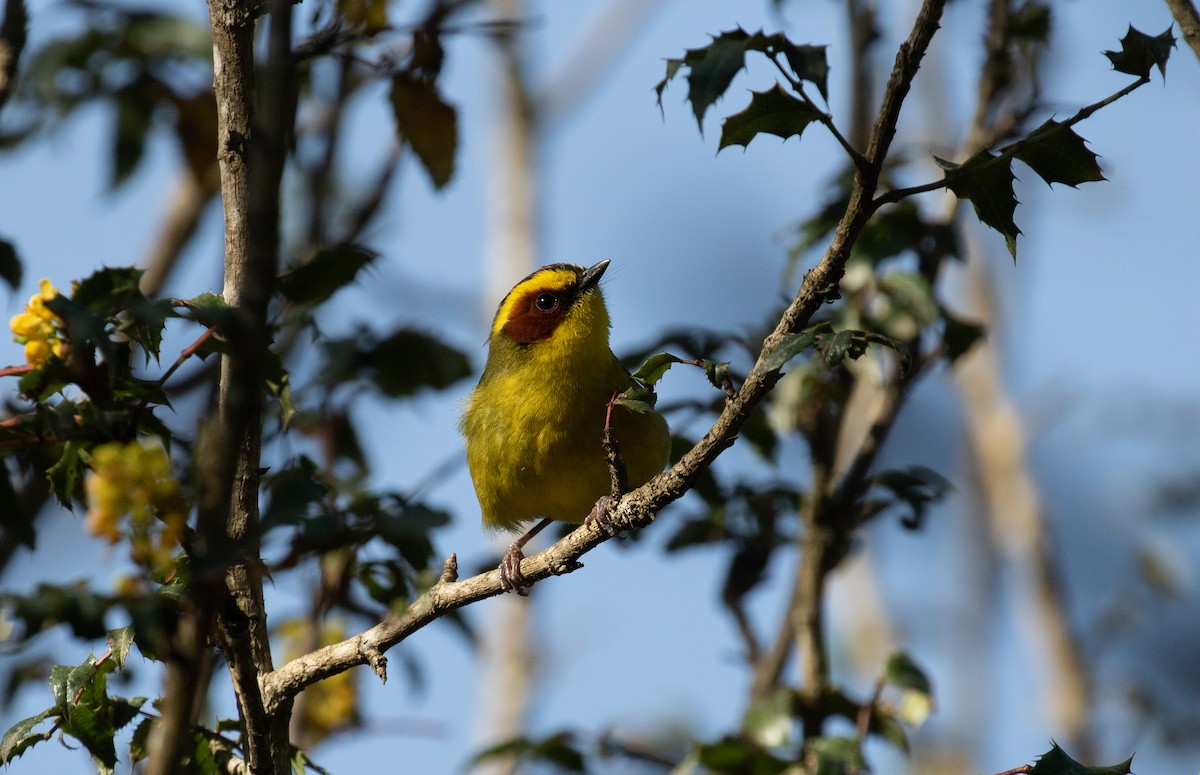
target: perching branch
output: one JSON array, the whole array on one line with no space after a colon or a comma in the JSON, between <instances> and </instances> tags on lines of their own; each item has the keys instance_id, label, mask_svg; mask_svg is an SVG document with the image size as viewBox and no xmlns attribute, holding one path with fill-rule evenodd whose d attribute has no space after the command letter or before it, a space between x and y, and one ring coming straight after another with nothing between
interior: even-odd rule
<instances>
[{"instance_id":1,"label":"perching branch","mask_svg":"<svg viewBox=\"0 0 1200 775\"><path fill-rule=\"evenodd\" d=\"M871 202L905 97L939 23L945 0L924 0L908 40L900 47L865 154L869 167L856 179L849 205L823 258L805 277L798 292L773 331L765 340L757 363L761 365L786 336L804 328L818 309L834 294L852 247L873 211ZM452 556L440 580L399 615L390 616L363 633L291 661L261 678L264 708L271 714L306 686L357 665L370 664L381 678L387 678L384 652L441 615L503 592L498 570L457 582L456 561ZM726 401L722 412L708 432L676 465L612 504L611 521L616 531L638 529L651 523L659 510L681 497L724 450L732 446L749 416L779 380L780 370L755 366L739 389ZM582 556L611 537L608 532L598 525L582 525L554 545L522 562L521 575L531 584L554 575L561 575L579 569Z\"/></svg>"}]
</instances>

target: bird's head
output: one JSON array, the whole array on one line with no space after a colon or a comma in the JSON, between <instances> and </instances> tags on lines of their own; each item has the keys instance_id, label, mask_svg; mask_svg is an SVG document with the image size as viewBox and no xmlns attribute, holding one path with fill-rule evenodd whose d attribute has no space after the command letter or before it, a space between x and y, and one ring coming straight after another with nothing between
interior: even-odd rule
<instances>
[{"instance_id":1,"label":"bird's head","mask_svg":"<svg viewBox=\"0 0 1200 775\"><path fill-rule=\"evenodd\" d=\"M491 341L494 346L498 341L510 342L523 348L555 351L559 354L574 352L585 353L593 348L608 347L609 318L603 296L598 284L610 261L605 260L589 268L560 263L542 267L518 283L501 302L491 328Z\"/></svg>"}]
</instances>

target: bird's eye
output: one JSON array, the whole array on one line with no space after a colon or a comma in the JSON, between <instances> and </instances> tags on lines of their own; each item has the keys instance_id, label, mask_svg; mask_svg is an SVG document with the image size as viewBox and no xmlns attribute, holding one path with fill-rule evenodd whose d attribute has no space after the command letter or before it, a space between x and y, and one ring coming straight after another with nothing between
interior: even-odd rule
<instances>
[{"instance_id":1,"label":"bird's eye","mask_svg":"<svg viewBox=\"0 0 1200 775\"><path fill-rule=\"evenodd\" d=\"M542 292L537 295L534 302L535 306L539 311L546 312L553 311L558 305L558 298L555 294L548 292Z\"/></svg>"}]
</instances>

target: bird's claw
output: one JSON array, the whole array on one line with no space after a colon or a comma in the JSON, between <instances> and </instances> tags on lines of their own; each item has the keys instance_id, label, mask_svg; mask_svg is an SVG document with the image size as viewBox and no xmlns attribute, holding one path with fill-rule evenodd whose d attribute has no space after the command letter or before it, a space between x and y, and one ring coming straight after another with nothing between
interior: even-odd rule
<instances>
[{"instance_id":1,"label":"bird's claw","mask_svg":"<svg viewBox=\"0 0 1200 775\"><path fill-rule=\"evenodd\" d=\"M618 532L613 523L611 510L612 498L606 494L599 499L584 520L585 526L594 527L611 537L616 536Z\"/></svg>"},{"instance_id":2,"label":"bird's claw","mask_svg":"<svg viewBox=\"0 0 1200 775\"><path fill-rule=\"evenodd\" d=\"M507 549L498 568L500 576L502 590L506 592L514 591L521 596L528 596L529 588L520 569L521 562L524 558L521 546L514 542Z\"/></svg>"}]
</instances>

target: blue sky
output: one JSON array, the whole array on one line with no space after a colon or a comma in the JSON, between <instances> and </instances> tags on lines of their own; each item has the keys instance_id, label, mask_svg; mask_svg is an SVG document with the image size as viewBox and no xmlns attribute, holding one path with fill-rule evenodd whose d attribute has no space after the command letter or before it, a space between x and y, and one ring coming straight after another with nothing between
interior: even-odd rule
<instances>
[{"instance_id":1,"label":"blue sky","mask_svg":"<svg viewBox=\"0 0 1200 775\"><path fill-rule=\"evenodd\" d=\"M1028 171L1018 185L1019 259L1014 266L998 233L981 231L1002 300L1004 379L1028 427L1031 457L1084 629L1138 583L1135 560L1140 546L1158 546L1193 568L1200 553L1194 521L1162 521L1147 505L1160 481L1200 469L1200 346L1200 221L1197 217L1195 127L1200 126L1200 68L1188 48L1175 51L1166 74L1080 126L1111 182L1051 190ZM681 82L668 89L661 114L651 89L663 75L663 61L731 27L785 29L796 41L831 44L833 112L842 115L845 67L839 5L821 2L785 4L782 20L768 2L663 2L580 104L554 127L541 151L540 263L614 261L605 281L617 350L642 344L663 328L684 325L735 328L759 323L762 310L796 288L783 286L787 228L820 202L839 150L815 125L799 143L768 138L715 154L720 117L742 108L747 90L767 84L763 70L743 75L710 113L700 137ZM712 554L664 555L656 549L672 529L657 523L643 544L626 552L608 544L586 558L587 569L536 588L536 626L543 665L531 726L538 733L572 727L633 733L677 722L710 736L734 725L747 693L736 632L715 605L723 564ZM482 38L468 36L450 46L444 90L459 105L463 133L457 178L438 195L416 169L407 172L371 245L384 254L368 281L338 296L325 328L412 323L438 332L482 362L486 324L497 299L480 298L492 59ZM955 590L967 565L955 541L965 504L955 496L920 534L882 523L867 536L886 607L915 657L930 669L942 706L916 740L968 740L974 771L1000 772L1045 751L1055 729L1021 701L1042 677L1013 616L1020 604L1002 601L981 663L988 676L968 675L952 645L972 601ZM113 195L105 192L110 122L100 110L88 109L56 136L16 155L1 156L0 233L16 242L27 263L26 287L8 299L14 313L42 275L61 286L98 266L131 264L146 250L177 157L169 141L157 142L133 182ZM317 761L338 773L393 760L412 772L458 772L469 751L478 678L473 655L451 628L436 624L399 647L425 669L425 689L413 691L396 659L386 688L364 674L371 727L317 750ZM1128 23L1154 34L1171 24L1164 5L1153 3L1056 3L1056 35L1043 96L1060 119L1126 84L1099 52L1117 45ZM980 3L953 3L905 114L900 145L913 152L959 142L976 69ZM367 400L361 409L378 484L406 488L459 451L455 414L467 385L398 405ZM887 454L891 462L929 462L956 481L970 482L953 394L939 378L917 392ZM1164 624L1197 621L1195 585L1177 602L1147 598L1130 633L1105 653L1104 714L1120 720L1122 689L1197 681L1130 656ZM13 563L6 588L45 578L48 563L111 579L121 563L79 535L78 518L54 517L40 553ZM558 74L597 11L579 4L537 3L529 9L534 84ZM464 467L430 494L461 517L438 543L471 569L490 552ZM168 292L186 296L219 288L220 216L213 210ZM391 122L381 92L360 114L345 148L352 165L368 166L390 143ZM1154 732L1111 735L1105 764L1138 751L1141 772L1178 767ZM13 771L89 772L85 756L42 744ZM878 61L890 65L895 38L907 31L914 3L885 3L886 36ZM769 623L782 607L785 568L752 602L752 613ZM271 589L274 615L303 607L307 591L292 583ZM704 390L699 377L676 370L663 385L667 396ZM50 34L54 5L33 4L33 41ZM50 694L25 691L12 719L45 708ZM88 648L59 640L56 656L78 663ZM857 614L837 609L833 618L851 628ZM480 622L490 614L486 601L472 612ZM900 764L882 754L880 772ZM1000 596L1019 598L1009 581Z\"/></svg>"}]
</instances>

